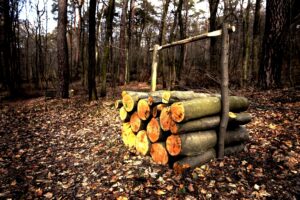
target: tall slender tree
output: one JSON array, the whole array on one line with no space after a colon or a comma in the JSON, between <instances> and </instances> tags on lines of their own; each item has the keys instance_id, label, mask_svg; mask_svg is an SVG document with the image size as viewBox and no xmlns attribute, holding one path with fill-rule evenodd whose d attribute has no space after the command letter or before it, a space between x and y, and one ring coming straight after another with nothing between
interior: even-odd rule
<instances>
[{"instance_id":1,"label":"tall slender tree","mask_svg":"<svg viewBox=\"0 0 300 200\"><path fill-rule=\"evenodd\" d=\"M69 96L69 71L68 54L67 39L66 35L67 27L67 0L59 0L58 3L58 23L57 44L57 50L58 68L59 82L58 91L58 95L63 98L68 98Z\"/></svg>"},{"instance_id":2,"label":"tall slender tree","mask_svg":"<svg viewBox=\"0 0 300 200\"><path fill-rule=\"evenodd\" d=\"M216 30L217 26L217 9L218 11L219 0L209 0L209 8L210 12L209 25L209 31L213 31ZM217 49L216 45L217 39L213 37L210 40L210 67L208 67L212 70L217 68L217 58L216 49Z\"/></svg>"},{"instance_id":3,"label":"tall slender tree","mask_svg":"<svg viewBox=\"0 0 300 200\"><path fill-rule=\"evenodd\" d=\"M120 71L119 76L119 80L121 84L125 84L124 83L126 79L125 74L126 76L126 70L128 71L128 69L126 69L127 64L127 55L126 57L127 52L126 41L126 18L128 6L128 0L123 0L122 3L122 10L120 26L120 37L119 35L120 41L119 47L120 53L119 69Z\"/></svg>"},{"instance_id":4,"label":"tall slender tree","mask_svg":"<svg viewBox=\"0 0 300 200\"><path fill-rule=\"evenodd\" d=\"M90 0L89 13L89 53L88 51L89 58L88 63L89 61L88 72L88 87L89 99L90 101L95 100L97 100L97 94L95 76L95 66L96 62L95 55L95 41L96 43L95 30L96 21L95 17L96 5L96 0Z\"/></svg>"},{"instance_id":5,"label":"tall slender tree","mask_svg":"<svg viewBox=\"0 0 300 200\"><path fill-rule=\"evenodd\" d=\"M109 64L110 50L112 47L112 41L113 25L113 21L115 4L115 0L109 0L107 9L106 14L106 30L104 46L104 56L101 73L101 81L102 81L101 85L101 89L100 93L101 97L107 96L106 95L106 87L107 69Z\"/></svg>"},{"instance_id":6,"label":"tall slender tree","mask_svg":"<svg viewBox=\"0 0 300 200\"><path fill-rule=\"evenodd\" d=\"M165 38L166 32L166 19L168 11L168 7L169 7L170 0L164 0L163 3L163 10L161 18L161 22L159 36L159 45L161 45L165 44L166 40ZM166 86L166 79L165 74L166 76L165 69L165 53L163 52L161 52L161 56L159 58L159 68L161 68L163 81L163 88L167 87Z\"/></svg>"},{"instance_id":7,"label":"tall slender tree","mask_svg":"<svg viewBox=\"0 0 300 200\"><path fill-rule=\"evenodd\" d=\"M261 14L260 12L261 8L262 0L256 0L255 7L254 19L253 28L253 34L252 53L252 58L251 73L250 75L252 80L253 80L257 81L259 65L259 55L260 51L259 51L261 44L260 40L261 24Z\"/></svg>"},{"instance_id":8,"label":"tall slender tree","mask_svg":"<svg viewBox=\"0 0 300 200\"><path fill-rule=\"evenodd\" d=\"M183 4L183 0L179 0L178 6L177 11L178 9L178 19L179 31L180 39L184 39L186 37L186 33L185 26L183 21L182 12ZM176 72L178 80L180 81L181 77L181 71L184 65L184 59L185 49L185 45L180 45L179 65Z\"/></svg>"}]
</instances>

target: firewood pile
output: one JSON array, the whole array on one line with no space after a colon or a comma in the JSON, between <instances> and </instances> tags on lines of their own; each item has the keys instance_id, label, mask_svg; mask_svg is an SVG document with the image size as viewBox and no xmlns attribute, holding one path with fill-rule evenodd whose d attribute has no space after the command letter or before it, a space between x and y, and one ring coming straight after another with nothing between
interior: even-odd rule
<instances>
[{"instance_id":1,"label":"firewood pile","mask_svg":"<svg viewBox=\"0 0 300 200\"><path fill-rule=\"evenodd\" d=\"M219 94L198 93L191 91L159 91L147 93L146 92L122 91L122 100L115 101L115 107L119 110L120 118L122 122L122 139L125 145L130 148L135 148L138 153L142 155L150 155L155 163L166 165L168 164L174 169L176 173L181 173L187 169L196 167L205 163L216 157L217 140L218 130L221 118L220 114L221 110L221 98ZM251 115L245 112L250 104L246 98L238 96L229 96L229 105L230 108L228 126L225 138L225 156L244 150L244 144L249 138L249 134L243 125L248 124L251 120Z\"/></svg>"}]
</instances>

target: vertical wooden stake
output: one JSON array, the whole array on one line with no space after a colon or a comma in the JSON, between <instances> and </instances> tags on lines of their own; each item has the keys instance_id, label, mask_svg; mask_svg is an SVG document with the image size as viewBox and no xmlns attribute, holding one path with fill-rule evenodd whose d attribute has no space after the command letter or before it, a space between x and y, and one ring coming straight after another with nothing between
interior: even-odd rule
<instances>
[{"instance_id":1,"label":"vertical wooden stake","mask_svg":"<svg viewBox=\"0 0 300 200\"><path fill-rule=\"evenodd\" d=\"M129 60L128 54L128 50L126 47L125 53L125 57L126 61L125 62L125 85L129 83L130 79Z\"/></svg>"},{"instance_id":2,"label":"vertical wooden stake","mask_svg":"<svg viewBox=\"0 0 300 200\"><path fill-rule=\"evenodd\" d=\"M222 78L221 87L221 104L222 110L221 115L221 119L219 131L218 144L218 157L219 159L223 159L224 155L224 140L226 132L228 121L229 106L228 93L228 85L229 81L228 74L228 62L229 42L228 25L227 23L223 23L222 32L222 44L221 65L221 74Z\"/></svg>"},{"instance_id":3,"label":"vertical wooden stake","mask_svg":"<svg viewBox=\"0 0 300 200\"><path fill-rule=\"evenodd\" d=\"M152 69L151 78L151 91L156 91L157 77L157 69L159 57L158 53L159 45L156 44L155 46L154 44L153 51L152 66L151 71Z\"/></svg>"}]
</instances>

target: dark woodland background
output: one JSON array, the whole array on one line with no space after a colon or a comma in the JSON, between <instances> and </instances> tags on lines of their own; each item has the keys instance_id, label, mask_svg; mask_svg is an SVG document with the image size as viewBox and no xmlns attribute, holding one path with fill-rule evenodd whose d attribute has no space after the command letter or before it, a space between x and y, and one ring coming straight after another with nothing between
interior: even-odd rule
<instances>
[{"instance_id":1,"label":"dark woodland background","mask_svg":"<svg viewBox=\"0 0 300 200\"><path fill-rule=\"evenodd\" d=\"M37 91L42 92L49 90L57 90L60 97L69 97L70 82L76 84L72 88L76 91L76 87L82 85L89 94L89 99L97 99L97 95L106 96L107 87L114 87L134 81L149 81L151 73L151 63L152 53L148 51L155 44L163 44L207 32L219 29L224 21L236 26L237 31L231 35L229 60L230 74L230 86L265 89L283 87L297 87L300 83L300 33L300 2L295 0L274 0L265 2L261 0L209 0L209 12L195 8L195 1L172 0L164 0L161 7L155 7L150 1L144 0L96 1L71 0L53 1L52 11L59 25L52 32L48 32L48 20L50 16L46 8L46 2L17 0L0 0L0 88L2 95L19 96L38 95ZM164 89L218 86L220 82L219 67L220 63L221 37L188 44L162 51L160 55L158 81ZM34 21L20 19L20 12L35 16Z\"/></svg>"}]
</instances>

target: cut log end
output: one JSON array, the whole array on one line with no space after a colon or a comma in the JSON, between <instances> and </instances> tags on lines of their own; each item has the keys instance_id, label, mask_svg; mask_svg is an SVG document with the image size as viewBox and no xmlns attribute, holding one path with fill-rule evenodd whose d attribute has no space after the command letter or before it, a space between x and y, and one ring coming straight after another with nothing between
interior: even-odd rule
<instances>
[{"instance_id":1,"label":"cut log end","mask_svg":"<svg viewBox=\"0 0 300 200\"><path fill-rule=\"evenodd\" d=\"M178 134L178 127L176 122L172 120L170 126L170 130L172 134Z\"/></svg>"},{"instance_id":2,"label":"cut log end","mask_svg":"<svg viewBox=\"0 0 300 200\"><path fill-rule=\"evenodd\" d=\"M152 158L155 163L165 165L169 162L169 157L164 143L154 143L151 145L151 149L150 153Z\"/></svg>"},{"instance_id":3,"label":"cut log end","mask_svg":"<svg viewBox=\"0 0 300 200\"><path fill-rule=\"evenodd\" d=\"M194 156L188 157L182 158L184 159L179 160L173 164L173 168L176 174L181 174L188 169L198 167L196 166L200 166L208 162L217 156L214 149L212 148L201 154Z\"/></svg>"},{"instance_id":4,"label":"cut log end","mask_svg":"<svg viewBox=\"0 0 300 200\"><path fill-rule=\"evenodd\" d=\"M166 148L170 155L175 156L179 155L181 151L181 140L179 136L177 135L172 135L168 137L166 141Z\"/></svg>"},{"instance_id":5,"label":"cut log end","mask_svg":"<svg viewBox=\"0 0 300 200\"><path fill-rule=\"evenodd\" d=\"M150 142L148 138L145 130L142 130L141 132L140 130L136 136L136 141L135 139L136 144L135 145L137 152L138 152L143 155L145 155L149 154L150 150L151 143Z\"/></svg>"},{"instance_id":6,"label":"cut log end","mask_svg":"<svg viewBox=\"0 0 300 200\"><path fill-rule=\"evenodd\" d=\"M171 96L171 91L165 91L164 93L163 91L162 98L162 102L165 103L169 103L169 100Z\"/></svg>"},{"instance_id":7,"label":"cut log end","mask_svg":"<svg viewBox=\"0 0 300 200\"><path fill-rule=\"evenodd\" d=\"M140 100L139 100L137 108L138 116L143 120L147 120L149 118L150 114L150 107L147 100L146 99L142 99Z\"/></svg>"},{"instance_id":8,"label":"cut log end","mask_svg":"<svg viewBox=\"0 0 300 200\"><path fill-rule=\"evenodd\" d=\"M119 111L119 115L121 120L124 122L128 121L130 118L128 113L125 109L124 107L121 107Z\"/></svg>"},{"instance_id":9,"label":"cut log end","mask_svg":"<svg viewBox=\"0 0 300 200\"><path fill-rule=\"evenodd\" d=\"M191 168L192 167L188 164L182 164L175 162L173 165L173 169L176 174L182 174L187 170Z\"/></svg>"},{"instance_id":10,"label":"cut log end","mask_svg":"<svg viewBox=\"0 0 300 200\"><path fill-rule=\"evenodd\" d=\"M158 120L154 118L152 118L148 124L147 127L147 133L148 137L151 142L155 142L158 141L158 140L160 136L160 126Z\"/></svg>"},{"instance_id":11,"label":"cut log end","mask_svg":"<svg viewBox=\"0 0 300 200\"><path fill-rule=\"evenodd\" d=\"M153 96L149 96L148 99L148 103L150 106L153 105L154 101L154 97Z\"/></svg>"},{"instance_id":12,"label":"cut log end","mask_svg":"<svg viewBox=\"0 0 300 200\"><path fill-rule=\"evenodd\" d=\"M169 131L170 129L170 125L172 120L171 117L170 111L170 107L165 107L167 108L163 108L160 115L160 124L163 131Z\"/></svg>"},{"instance_id":13,"label":"cut log end","mask_svg":"<svg viewBox=\"0 0 300 200\"><path fill-rule=\"evenodd\" d=\"M116 100L114 105L116 110L117 109L118 109L122 107L123 105L122 100Z\"/></svg>"},{"instance_id":14,"label":"cut log end","mask_svg":"<svg viewBox=\"0 0 300 200\"><path fill-rule=\"evenodd\" d=\"M171 116L172 120L174 120L175 122L179 122L178 123L183 121L184 117L184 105L183 107L182 103L174 103L173 105L172 103L171 110Z\"/></svg>"},{"instance_id":15,"label":"cut log end","mask_svg":"<svg viewBox=\"0 0 300 200\"><path fill-rule=\"evenodd\" d=\"M125 145L126 146L130 148L134 147L135 145L136 136L135 135L132 131L129 123L123 123L122 130L122 134L121 134L123 142Z\"/></svg>"},{"instance_id":16,"label":"cut log end","mask_svg":"<svg viewBox=\"0 0 300 200\"><path fill-rule=\"evenodd\" d=\"M130 122L131 128L133 132L138 132L141 128L142 124L141 120L138 115L137 112L135 112L131 115L130 120Z\"/></svg>"},{"instance_id":17,"label":"cut log end","mask_svg":"<svg viewBox=\"0 0 300 200\"><path fill-rule=\"evenodd\" d=\"M134 108L134 101L132 97L133 96L128 95L130 94L125 94L122 99L122 102L124 107L127 112L129 112L133 110Z\"/></svg>"}]
</instances>

